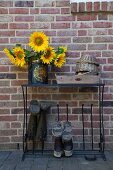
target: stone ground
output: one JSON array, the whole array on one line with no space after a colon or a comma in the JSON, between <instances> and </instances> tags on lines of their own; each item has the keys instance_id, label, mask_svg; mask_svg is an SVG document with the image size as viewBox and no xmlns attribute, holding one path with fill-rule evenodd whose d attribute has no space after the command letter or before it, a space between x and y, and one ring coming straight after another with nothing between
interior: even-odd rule
<instances>
[{"instance_id":1,"label":"stone ground","mask_svg":"<svg viewBox=\"0 0 113 170\"><path fill-rule=\"evenodd\" d=\"M34 155L26 156L23 162L22 159L23 151L0 151L0 170L113 170L113 151L105 152L106 160L105 162L101 157L99 157L94 161L87 161L82 154L78 156L76 154L69 158L64 157L60 158L54 158L52 154L37 155L33 156Z\"/></svg>"}]
</instances>

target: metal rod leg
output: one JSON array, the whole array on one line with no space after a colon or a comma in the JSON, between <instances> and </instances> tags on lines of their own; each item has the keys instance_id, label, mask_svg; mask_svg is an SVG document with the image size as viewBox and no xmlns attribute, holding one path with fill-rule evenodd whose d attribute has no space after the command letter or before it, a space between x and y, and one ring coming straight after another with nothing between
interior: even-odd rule
<instances>
[{"instance_id":1,"label":"metal rod leg","mask_svg":"<svg viewBox=\"0 0 113 170\"><path fill-rule=\"evenodd\" d=\"M58 113L57 111L58 115L58 118L57 118L59 122L59 104L57 104L57 109Z\"/></svg>"},{"instance_id":2,"label":"metal rod leg","mask_svg":"<svg viewBox=\"0 0 113 170\"><path fill-rule=\"evenodd\" d=\"M93 104L91 104L91 134L92 146L92 151L93 149L93 121L92 114L92 110Z\"/></svg>"},{"instance_id":3,"label":"metal rod leg","mask_svg":"<svg viewBox=\"0 0 113 170\"><path fill-rule=\"evenodd\" d=\"M85 136L84 131L84 117L83 110L84 104L82 104L82 120L83 130L82 128L83 134L83 150L85 150L85 137L84 134Z\"/></svg>"}]
</instances>

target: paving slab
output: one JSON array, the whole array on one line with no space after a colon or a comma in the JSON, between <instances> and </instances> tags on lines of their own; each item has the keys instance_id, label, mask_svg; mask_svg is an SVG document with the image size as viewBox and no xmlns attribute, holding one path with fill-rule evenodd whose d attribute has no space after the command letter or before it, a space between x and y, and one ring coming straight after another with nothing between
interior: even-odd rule
<instances>
[{"instance_id":1,"label":"paving slab","mask_svg":"<svg viewBox=\"0 0 113 170\"><path fill-rule=\"evenodd\" d=\"M25 157L24 161L22 161L22 157L23 153L22 151L1 151L0 154L0 170L113 170L113 151L106 151L105 153L106 157L106 161L105 161L100 157L96 157L98 158L94 161L92 161L86 160L84 156L76 156L70 157L54 158L52 154L36 155L30 155L29 157Z\"/></svg>"}]
</instances>

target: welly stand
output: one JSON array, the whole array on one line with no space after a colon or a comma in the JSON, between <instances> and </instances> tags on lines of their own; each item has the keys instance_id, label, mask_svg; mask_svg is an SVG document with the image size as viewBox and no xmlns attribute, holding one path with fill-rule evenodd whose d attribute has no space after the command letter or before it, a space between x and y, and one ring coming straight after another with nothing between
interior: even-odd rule
<instances>
[{"instance_id":1,"label":"welly stand","mask_svg":"<svg viewBox=\"0 0 113 170\"><path fill-rule=\"evenodd\" d=\"M98 97L99 95L98 102L98 107L99 111L97 115L98 115L99 120L98 133L99 138L98 143L98 147L99 148L95 149L94 144L95 144L94 137L94 124L95 119L93 119L93 107L94 107L91 103L90 110L90 114L89 112L90 118L90 127L89 127L91 131L91 148L89 149L87 149L86 144L87 144L85 130L85 108L84 103L81 108L82 126L82 142L83 144L82 149L76 150L76 147L73 153L73 156L78 154L79 155L84 155L86 159L91 160L95 160L99 154L105 160L106 160L105 153L104 155L105 143L104 133L103 116L103 101L104 85L103 83L87 84L81 84L77 83L79 84L48 84L38 85L26 84L22 85L22 89L24 106L24 112L23 131L23 160L25 156L25 155L29 154L29 150L31 153L30 155L32 156L35 151L35 144L33 139L32 143L33 147L31 151L29 149L29 140L27 132L28 132L27 126L28 124L28 88L36 87L40 87L40 86L44 88L46 87L53 88L55 87L56 88L64 87L69 88L88 88L86 87L95 88L95 86L98 90ZM59 105L58 107L58 121L59 119ZM68 120L68 106L67 108L67 122ZM44 152L46 152L45 150Z\"/></svg>"},{"instance_id":2,"label":"welly stand","mask_svg":"<svg viewBox=\"0 0 113 170\"><path fill-rule=\"evenodd\" d=\"M91 104L91 109L90 113L91 111L90 115L91 113L90 117L91 129L91 149L93 152L94 148L94 144L93 137L94 139L93 132L93 123L92 110L93 104ZM92 155L94 154L90 155L86 155L85 158L87 160L92 161L96 160L96 155ZM83 109L82 110L83 112ZM83 116L83 113L82 114ZM84 119L83 120L84 122ZM84 140L84 142L85 142L85 141Z\"/></svg>"},{"instance_id":3,"label":"welly stand","mask_svg":"<svg viewBox=\"0 0 113 170\"><path fill-rule=\"evenodd\" d=\"M81 108L82 116L82 138L83 144L82 148L83 154L84 155L86 160L91 161L93 161L97 159L97 156L100 156L98 155L102 156L102 157L105 161L106 159L104 152L105 141L104 138L104 134L103 119L103 114L102 116L100 111L99 118L99 133L100 139L98 145L98 149L95 149L94 146L94 131L93 122L94 124L93 115L93 104L91 104L90 115L90 130L91 136L90 134L91 141L90 139L91 143L91 148L89 149L86 148L86 144L85 137L86 139L85 130L85 121L84 108L84 104L82 104L82 110Z\"/></svg>"}]
</instances>

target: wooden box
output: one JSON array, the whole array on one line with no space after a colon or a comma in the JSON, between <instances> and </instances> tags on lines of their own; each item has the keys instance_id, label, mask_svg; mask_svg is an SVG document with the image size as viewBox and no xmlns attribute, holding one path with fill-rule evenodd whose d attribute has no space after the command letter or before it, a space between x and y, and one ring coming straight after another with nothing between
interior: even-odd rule
<instances>
[{"instance_id":1,"label":"wooden box","mask_svg":"<svg viewBox=\"0 0 113 170\"><path fill-rule=\"evenodd\" d=\"M86 74L82 75L56 75L56 78L57 84L90 84L99 83L100 82L100 78L99 75L95 75Z\"/></svg>"}]
</instances>

